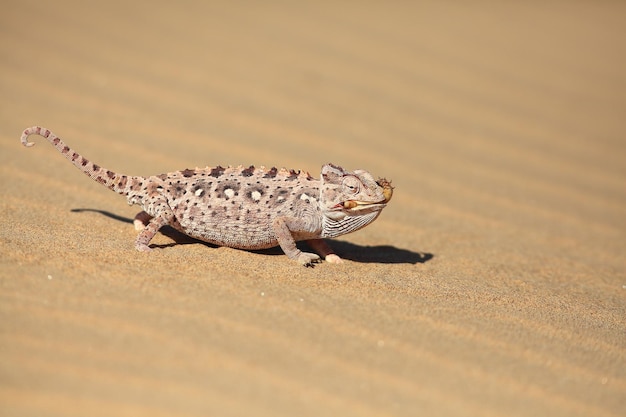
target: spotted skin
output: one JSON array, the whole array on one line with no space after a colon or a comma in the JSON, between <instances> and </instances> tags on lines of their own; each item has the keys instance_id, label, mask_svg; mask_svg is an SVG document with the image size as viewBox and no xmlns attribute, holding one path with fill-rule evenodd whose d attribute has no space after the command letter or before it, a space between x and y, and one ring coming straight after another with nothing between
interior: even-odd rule
<instances>
[{"instance_id":1,"label":"spotted skin","mask_svg":"<svg viewBox=\"0 0 626 417\"><path fill-rule=\"evenodd\" d=\"M264 249L279 245L288 257L306 266L311 266L321 258L317 254L304 252L296 247L296 242L304 240L328 262L337 263L342 261L322 239L334 237L355 231L374 221L391 198L393 188L386 179L374 180L371 174L362 170L350 172L332 164L323 165L319 180L302 171L249 166L195 168L147 177L121 175L91 162L66 145L60 138L46 128L36 126L24 130L21 139L23 145L29 147L35 144L27 140L30 135L39 135L47 139L61 154L86 175L119 194L126 196L129 204L141 206L142 210L135 218L134 225L140 231L135 244L137 251L150 251L150 241L162 226L168 225L194 238L222 246L244 249Z\"/></svg>"}]
</instances>

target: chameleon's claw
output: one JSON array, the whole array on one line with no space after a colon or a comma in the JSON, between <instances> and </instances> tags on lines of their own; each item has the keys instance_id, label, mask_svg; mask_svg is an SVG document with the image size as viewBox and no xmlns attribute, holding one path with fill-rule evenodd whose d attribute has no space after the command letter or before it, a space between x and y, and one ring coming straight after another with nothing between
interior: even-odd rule
<instances>
[{"instance_id":1,"label":"chameleon's claw","mask_svg":"<svg viewBox=\"0 0 626 417\"><path fill-rule=\"evenodd\" d=\"M304 252L302 252L298 257L298 262L300 263L306 267L314 267L314 264L319 262L321 261L320 257L316 254Z\"/></svg>"}]
</instances>

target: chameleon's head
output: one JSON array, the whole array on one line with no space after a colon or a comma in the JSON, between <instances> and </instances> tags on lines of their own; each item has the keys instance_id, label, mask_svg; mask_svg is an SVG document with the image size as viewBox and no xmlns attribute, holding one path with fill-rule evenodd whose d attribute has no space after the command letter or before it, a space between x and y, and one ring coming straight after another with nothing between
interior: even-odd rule
<instances>
[{"instance_id":1,"label":"chameleon's head","mask_svg":"<svg viewBox=\"0 0 626 417\"><path fill-rule=\"evenodd\" d=\"M390 182L385 179L375 180L369 172L363 170L347 171L340 167L332 164L322 166L321 176L320 205L324 215L326 227L331 227L336 230L325 230L325 236L330 237L351 232L359 229L372 222L386 205L392 197L393 189Z\"/></svg>"}]
</instances>

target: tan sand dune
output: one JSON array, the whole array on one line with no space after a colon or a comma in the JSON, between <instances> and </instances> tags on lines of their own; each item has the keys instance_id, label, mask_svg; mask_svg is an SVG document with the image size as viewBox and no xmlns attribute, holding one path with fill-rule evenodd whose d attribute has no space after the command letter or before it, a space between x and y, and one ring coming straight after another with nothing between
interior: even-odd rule
<instances>
[{"instance_id":1,"label":"tan sand dune","mask_svg":"<svg viewBox=\"0 0 626 417\"><path fill-rule=\"evenodd\" d=\"M0 238L0 416L619 416L626 410L626 71L625 6L619 2L582 2L555 4L407 2L158 2L4 1L0 21L0 162L2 192ZM395 196L375 224L330 243L348 262L302 269L275 249L261 253L211 247L166 231L153 241L157 248L149 254L135 252L132 218L139 209L82 175L40 137L32 150L18 144L21 130L35 124L47 126L92 161L124 174L149 175L197 166L250 164L305 169L317 177L321 164L331 161L348 169L362 168L393 180Z\"/></svg>"}]
</instances>

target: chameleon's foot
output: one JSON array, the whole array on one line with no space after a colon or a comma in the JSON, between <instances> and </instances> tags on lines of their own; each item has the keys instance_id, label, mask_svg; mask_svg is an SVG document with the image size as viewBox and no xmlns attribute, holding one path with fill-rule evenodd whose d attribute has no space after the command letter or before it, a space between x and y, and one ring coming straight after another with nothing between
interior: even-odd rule
<instances>
[{"instance_id":1,"label":"chameleon's foot","mask_svg":"<svg viewBox=\"0 0 626 417\"><path fill-rule=\"evenodd\" d=\"M133 221L134 229L137 231L141 231L145 228L145 224L140 220L135 218Z\"/></svg>"},{"instance_id":2,"label":"chameleon's foot","mask_svg":"<svg viewBox=\"0 0 626 417\"><path fill-rule=\"evenodd\" d=\"M303 252L298 255L297 261L306 267L313 267L315 263L321 262L320 261L320 257L316 254L304 252Z\"/></svg>"},{"instance_id":3,"label":"chameleon's foot","mask_svg":"<svg viewBox=\"0 0 626 417\"><path fill-rule=\"evenodd\" d=\"M339 255L333 254L329 254L325 257L325 261L329 263L338 264L339 264L343 263L343 259L338 256Z\"/></svg>"},{"instance_id":4,"label":"chameleon's foot","mask_svg":"<svg viewBox=\"0 0 626 417\"><path fill-rule=\"evenodd\" d=\"M151 216L144 211L141 211L134 217L133 222L134 227L136 231L143 231L144 229L152 218L152 216Z\"/></svg>"},{"instance_id":5,"label":"chameleon's foot","mask_svg":"<svg viewBox=\"0 0 626 417\"><path fill-rule=\"evenodd\" d=\"M153 250L149 246L144 244L140 244L136 243L135 247L137 251L144 252L150 252Z\"/></svg>"}]
</instances>

